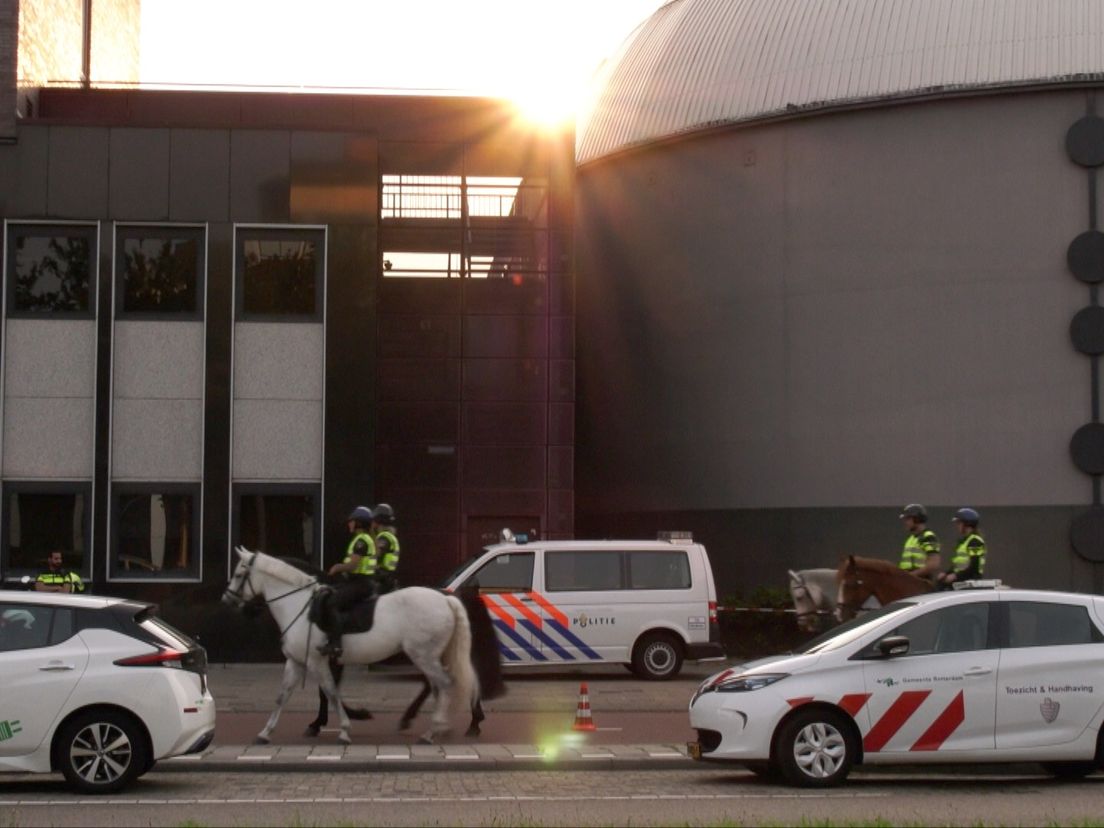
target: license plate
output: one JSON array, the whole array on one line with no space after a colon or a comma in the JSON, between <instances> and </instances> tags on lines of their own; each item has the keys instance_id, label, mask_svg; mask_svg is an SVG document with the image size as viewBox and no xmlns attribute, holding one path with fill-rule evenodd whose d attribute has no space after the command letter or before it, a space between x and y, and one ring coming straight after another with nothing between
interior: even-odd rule
<instances>
[{"instance_id":1,"label":"license plate","mask_svg":"<svg viewBox=\"0 0 1104 828\"><path fill-rule=\"evenodd\" d=\"M687 745L688 754L692 759L699 760L701 759L701 745L697 742L688 742Z\"/></svg>"}]
</instances>

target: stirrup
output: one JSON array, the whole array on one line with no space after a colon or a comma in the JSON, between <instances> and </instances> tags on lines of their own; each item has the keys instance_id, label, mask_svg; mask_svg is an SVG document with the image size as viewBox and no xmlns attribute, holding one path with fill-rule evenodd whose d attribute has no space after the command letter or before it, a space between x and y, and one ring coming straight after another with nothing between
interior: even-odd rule
<instances>
[{"instance_id":1,"label":"stirrup","mask_svg":"<svg viewBox=\"0 0 1104 828\"><path fill-rule=\"evenodd\" d=\"M333 658L340 658L344 652L340 644L330 641L329 641L324 644L318 645L316 649L322 655Z\"/></svg>"}]
</instances>

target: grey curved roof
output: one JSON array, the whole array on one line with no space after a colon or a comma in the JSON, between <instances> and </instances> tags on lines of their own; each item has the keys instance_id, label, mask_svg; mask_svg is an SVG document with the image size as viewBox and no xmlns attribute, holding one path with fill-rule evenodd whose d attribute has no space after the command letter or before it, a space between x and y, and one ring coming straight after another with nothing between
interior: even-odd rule
<instances>
[{"instance_id":1,"label":"grey curved roof","mask_svg":"<svg viewBox=\"0 0 1104 828\"><path fill-rule=\"evenodd\" d=\"M637 28L596 77L591 108L580 116L577 137L577 162L584 163L633 146L690 131L770 117L791 112L943 92L1101 79L1104 75L1104 0L671 0Z\"/></svg>"}]
</instances>

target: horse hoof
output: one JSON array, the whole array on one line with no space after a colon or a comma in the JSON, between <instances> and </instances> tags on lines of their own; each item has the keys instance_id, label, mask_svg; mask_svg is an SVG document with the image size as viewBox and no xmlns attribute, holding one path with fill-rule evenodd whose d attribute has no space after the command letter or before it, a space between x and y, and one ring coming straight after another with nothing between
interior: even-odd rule
<instances>
[{"instance_id":1,"label":"horse hoof","mask_svg":"<svg viewBox=\"0 0 1104 828\"><path fill-rule=\"evenodd\" d=\"M409 729L411 723L409 719L401 719L398 724L398 731L405 731Z\"/></svg>"},{"instance_id":2,"label":"horse hoof","mask_svg":"<svg viewBox=\"0 0 1104 828\"><path fill-rule=\"evenodd\" d=\"M305 730L303 734L304 737L313 738L318 736L321 730L317 727L312 726L308 726Z\"/></svg>"},{"instance_id":3,"label":"horse hoof","mask_svg":"<svg viewBox=\"0 0 1104 828\"><path fill-rule=\"evenodd\" d=\"M478 737L481 733L481 729L478 727L473 725L465 732L465 736L472 737Z\"/></svg>"},{"instance_id":4,"label":"horse hoof","mask_svg":"<svg viewBox=\"0 0 1104 828\"><path fill-rule=\"evenodd\" d=\"M254 740L253 745L266 745L270 744L270 740L268 738L258 735Z\"/></svg>"},{"instance_id":5,"label":"horse hoof","mask_svg":"<svg viewBox=\"0 0 1104 828\"><path fill-rule=\"evenodd\" d=\"M425 745L431 745L435 744L432 733L426 733L419 737L416 744Z\"/></svg>"},{"instance_id":6,"label":"horse hoof","mask_svg":"<svg viewBox=\"0 0 1104 828\"><path fill-rule=\"evenodd\" d=\"M338 736L338 741L343 745L348 746L352 744L352 739L348 735L342 734Z\"/></svg>"}]
</instances>

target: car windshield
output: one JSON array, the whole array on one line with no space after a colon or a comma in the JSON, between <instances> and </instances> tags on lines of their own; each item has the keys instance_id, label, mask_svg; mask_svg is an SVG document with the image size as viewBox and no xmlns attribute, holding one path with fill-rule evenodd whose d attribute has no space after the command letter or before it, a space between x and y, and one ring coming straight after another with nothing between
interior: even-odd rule
<instances>
[{"instance_id":1,"label":"car windshield","mask_svg":"<svg viewBox=\"0 0 1104 828\"><path fill-rule=\"evenodd\" d=\"M800 653L807 654L829 652L844 646L863 636L874 626L879 624L888 617L898 614L917 604L913 601L898 601L864 613L835 627L806 643Z\"/></svg>"},{"instance_id":2,"label":"car windshield","mask_svg":"<svg viewBox=\"0 0 1104 828\"><path fill-rule=\"evenodd\" d=\"M490 547L483 547L482 551L467 558L448 575L441 584L441 588L446 588L450 586L457 577L488 551Z\"/></svg>"}]
</instances>

